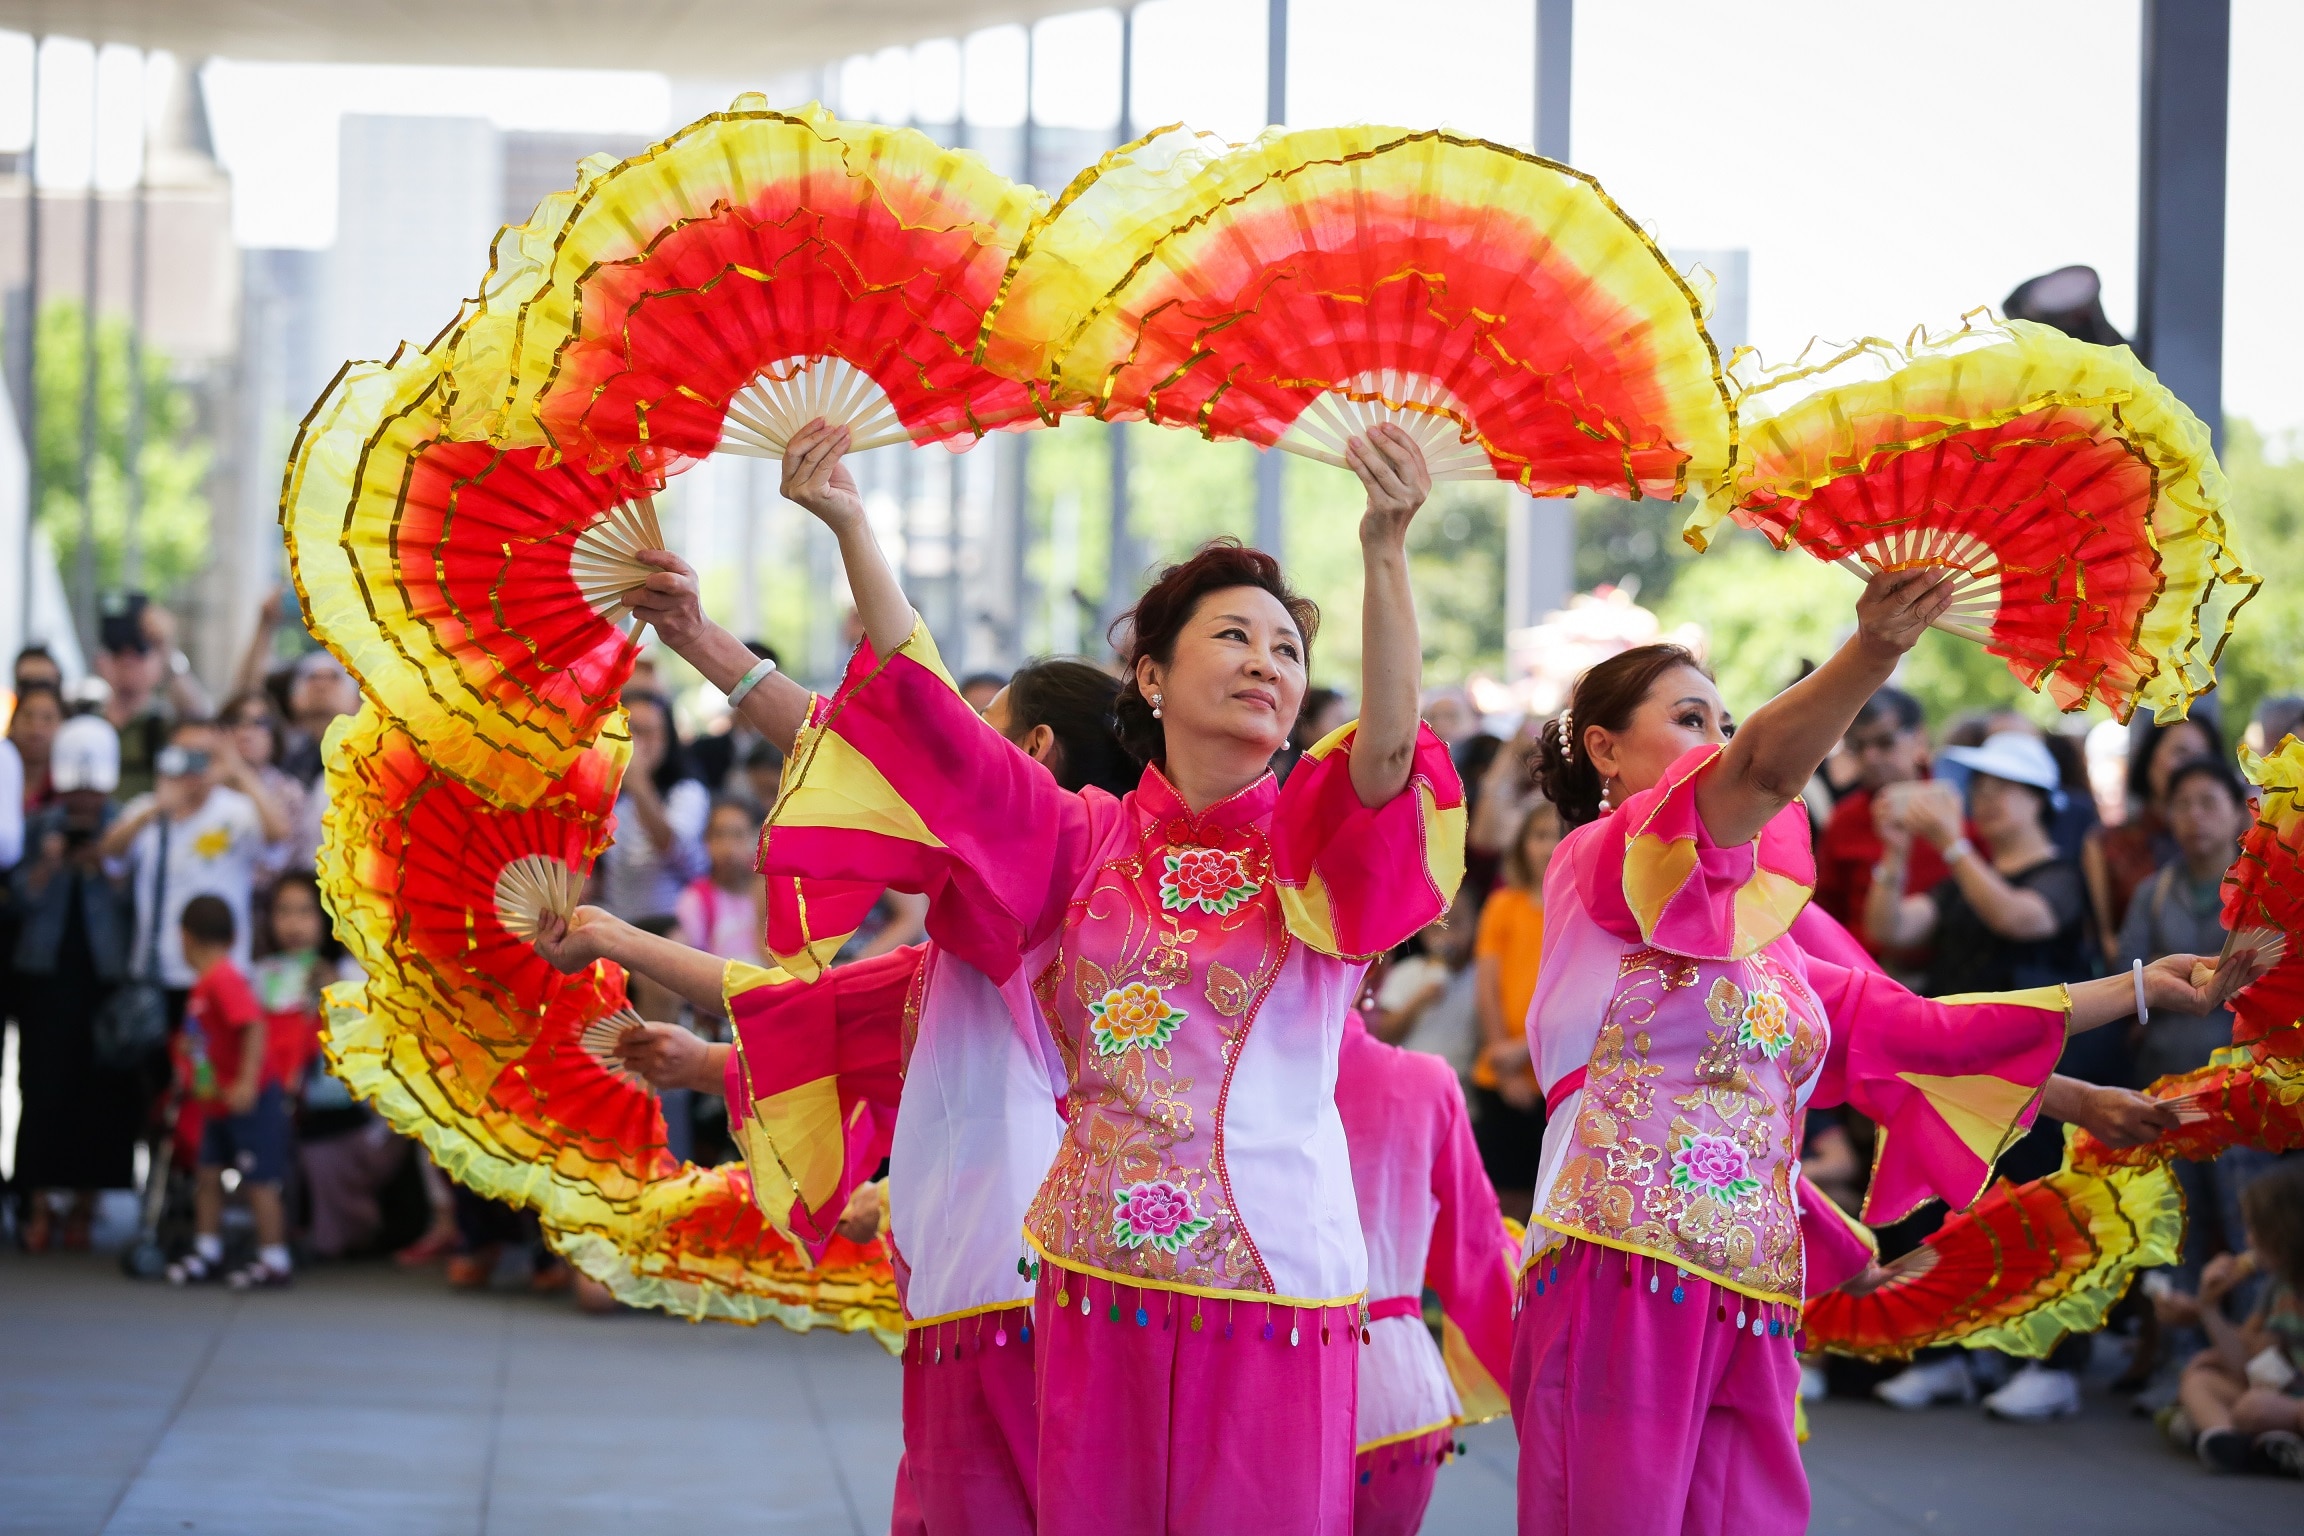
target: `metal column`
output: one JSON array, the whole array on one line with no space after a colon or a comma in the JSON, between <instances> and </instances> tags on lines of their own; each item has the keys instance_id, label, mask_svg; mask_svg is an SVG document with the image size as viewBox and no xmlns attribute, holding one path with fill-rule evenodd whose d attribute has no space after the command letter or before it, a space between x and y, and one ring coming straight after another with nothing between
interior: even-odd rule
<instances>
[{"instance_id":1,"label":"metal column","mask_svg":"<svg viewBox=\"0 0 2304 1536\"><path fill-rule=\"evenodd\" d=\"M1540 623L1545 614L1564 605L1574 585L1575 523L1573 502L1563 498L1536 499L1515 494L1509 506L1507 524L1506 632ZM1534 143L1538 154L1566 165L1570 162L1570 144L1574 0L1535 0L1535 63Z\"/></svg>"},{"instance_id":2,"label":"metal column","mask_svg":"<svg viewBox=\"0 0 2304 1536\"><path fill-rule=\"evenodd\" d=\"M1254 546L1282 559L1285 555L1283 455L1276 449L1259 450L1255 481ZM1268 0L1267 121L1273 125L1284 125L1287 114L1286 102L1289 0Z\"/></svg>"},{"instance_id":3,"label":"metal column","mask_svg":"<svg viewBox=\"0 0 2304 1536\"><path fill-rule=\"evenodd\" d=\"M1132 605L1145 558L1133 529L1129 423L1114 421L1106 426L1109 461L1108 551L1105 593L1099 616L1100 628L1098 639L1084 648L1091 654L1101 654L1102 640L1122 612ZM1122 8L1116 143L1124 146L1134 138L1132 85L1135 6Z\"/></svg>"},{"instance_id":4,"label":"metal column","mask_svg":"<svg viewBox=\"0 0 2304 1536\"><path fill-rule=\"evenodd\" d=\"M24 315L22 397L15 402L25 443L26 495L20 553L20 585L19 632L13 643L19 647L33 640L32 617L35 589L35 532L41 508L42 485L38 446L38 339L41 263L41 218L37 176L40 141L41 63L45 39L35 35L32 48L30 97L31 131L23 159L26 195L26 299Z\"/></svg>"},{"instance_id":5,"label":"metal column","mask_svg":"<svg viewBox=\"0 0 2304 1536\"><path fill-rule=\"evenodd\" d=\"M2220 449L2222 441L2221 395L2230 16L2230 0L2143 0L2142 11L2137 352L2167 386L2208 424Z\"/></svg>"}]
</instances>

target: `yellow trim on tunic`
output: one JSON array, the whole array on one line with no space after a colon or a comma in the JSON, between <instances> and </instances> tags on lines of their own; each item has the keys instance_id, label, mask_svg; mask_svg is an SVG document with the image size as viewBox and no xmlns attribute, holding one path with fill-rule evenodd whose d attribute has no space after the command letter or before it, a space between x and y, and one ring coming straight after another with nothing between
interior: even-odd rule
<instances>
[{"instance_id":1,"label":"yellow trim on tunic","mask_svg":"<svg viewBox=\"0 0 2304 1536\"><path fill-rule=\"evenodd\" d=\"M1341 1297L1324 1299L1293 1297L1271 1293L1198 1286L1118 1273L1056 1256L1048 1251L1034 1235L1028 1231L1024 1234L1027 1245L1046 1262L1064 1270L1131 1288L1162 1291L1216 1300L1287 1307L1297 1310L1335 1308L1359 1305L1365 1301L1365 1290Z\"/></svg>"},{"instance_id":2,"label":"yellow trim on tunic","mask_svg":"<svg viewBox=\"0 0 2304 1536\"><path fill-rule=\"evenodd\" d=\"M906 1319L905 1326L908 1331L915 1331L992 1313L1030 1308L1035 1302L1029 1296L1020 1300L984 1304L922 1319Z\"/></svg>"},{"instance_id":3,"label":"yellow trim on tunic","mask_svg":"<svg viewBox=\"0 0 2304 1536\"><path fill-rule=\"evenodd\" d=\"M1758 1301L1798 1307L1803 1304L1801 1298L1751 1289L1705 1267L1691 1263L1683 1256L1558 1225L1539 1215L1532 1218L1532 1224L1558 1234L1563 1238L1583 1241L1597 1246L1648 1257L1708 1280L1739 1295ZM1548 1244L1523 1260L1519 1273L1524 1277L1553 1246Z\"/></svg>"}]
</instances>

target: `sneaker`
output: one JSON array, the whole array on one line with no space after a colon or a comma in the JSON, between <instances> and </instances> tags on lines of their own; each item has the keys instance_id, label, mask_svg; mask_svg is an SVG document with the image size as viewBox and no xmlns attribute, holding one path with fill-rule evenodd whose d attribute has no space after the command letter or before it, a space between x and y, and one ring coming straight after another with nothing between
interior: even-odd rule
<instances>
[{"instance_id":1,"label":"sneaker","mask_svg":"<svg viewBox=\"0 0 2304 1536\"><path fill-rule=\"evenodd\" d=\"M2304 1437L2294 1432L2277 1430L2256 1435L2252 1449L2253 1461L2263 1470L2294 1478L2304 1478Z\"/></svg>"},{"instance_id":2,"label":"sneaker","mask_svg":"<svg viewBox=\"0 0 2304 1536\"><path fill-rule=\"evenodd\" d=\"M2248 1470L2252 1449L2249 1436L2229 1427L2207 1430L2199 1436L2195 1452L2203 1465L2213 1472L2238 1473Z\"/></svg>"},{"instance_id":3,"label":"sneaker","mask_svg":"<svg viewBox=\"0 0 2304 1536\"><path fill-rule=\"evenodd\" d=\"M1826 1375L1821 1366L1813 1363L1802 1363L1799 1396L1805 1402L1815 1402L1823 1400L1828 1394L1828 1383Z\"/></svg>"},{"instance_id":4,"label":"sneaker","mask_svg":"<svg viewBox=\"0 0 2304 1536\"><path fill-rule=\"evenodd\" d=\"M213 1265L195 1251L169 1264L164 1272L167 1283L177 1287L214 1282L221 1277L221 1263Z\"/></svg>"},{"instance_id":5,"label":"sneaker","mask_svg":"<svg viewBox=\"0 0 2304 1536\"><path fill-rule=\"evenodd\" d=\"M2180 1404L2169 1404L2154 1415L2154 1422L2175 1450L2190 1455L2195 1449L2198 1436L2196 1427L2188 1412Z\"/></svg>"},{"instance_id":6,"label":"sneaker","mask_svg":"<svg viewBox=\"0 0 2304 1536\"><path fill-rule=\"evenodd\" d=\"M2025 1367L1983 1402L1987 1412L2006 1421L2033 1422L2077 1415L2081 1409L2079 1386L2074 1374L2033 1364Z\"/></svg>"},{"instance_id":7,"label":"sneaker","mask_svg":"<svg viewBox=\"0 0 2304 1536\"><path fill-rule=\"evenodd\" d=\"M1968 1372L1966 1361L1956 1355L1934 1361L1915 1364L1896 1376L1875 1386L1873 1395L1890 1406L1909 1411L1920 1410L1941 1402L1969 1403L1975 1401L1975 1385Z\"/></svg>"},{"instance_id":8,"label":"sneaker","mask_svg":"<svg viewBox=\"0 0 2304 1536\"><path fill-rule=\"evenodd\" d=\"M288 1269L274 1267L260 1259L227 1275L227 1285L234 1291L287 1288L293 1284L293 1272Z\"/></svg>"}]
</instances>

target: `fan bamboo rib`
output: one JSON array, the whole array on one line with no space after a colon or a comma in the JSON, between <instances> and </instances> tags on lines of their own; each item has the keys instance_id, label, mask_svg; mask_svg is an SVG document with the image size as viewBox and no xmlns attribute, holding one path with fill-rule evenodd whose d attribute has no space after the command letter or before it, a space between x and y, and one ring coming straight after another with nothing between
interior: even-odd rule
<instances>
[{"instance_id":1,"label":"fan bamboo rib","mask_svg":"<svg viewBox=\"0 0 2304 1536\"><path fill-rule=\"evenodd\" d=\"M626 1032L642 1026L645 1021L629 1007L588 1023L579 1036L581 1046L608 1075L642 1091L654 1093L653 1087L645 1078L625 1064L616 1053L616 1047Z\"/></svg>"},{"instance_id":2,"label":"fan bamboo rib","mask_svg":"<svg viewBox=\"0 0 2304 1536\"><path fill-rule=\"evenodd\" d=\"M498 876L493 898L501 925L519 941L533 942L545 913L566 917L573 913L581 893L584 878L564 862L546 855L530 854L505 864Z\"/></svg>"},{"instance_id":3,"label":"fan bamboo rib","mask_svg":"<svg viewBox=\"0 0 2304 1536\"><path fill-rule=\"evenodd\" d=\"M623 594L645 583L657 569L635 558L641 551L660 551L666 547L652 497L643 496L611 507L576 539L570 554L569 573L579 592L595 613L614 621L618 611L627 607ZM635 635L641 624L635 619L632 626Z\"/></svg>"},{"instance_id":4,"label":"fan bamboo rib","mask_svg":"<svg viewBox=\"0 0 2304 1536\"><path fill-rule=\"evenodd\" d=\"M1344 388L1315 396L1276 444L1280 449L1339 467L1349 467L1344 452L1349 441L1384 423L1396 424L1418 443L1433 481L1494 479L1496 473L1489 455L1477 441L1466 441L1468 414L1446 391L1431 380L1393 369L1351 380Z\"/></svg>"},{"instance_id":5,"label":"fan bamboo rib","mask_svg":"<svg viewBox=\"0 0 2304 1536\"><path fill-rule=\"evenodd\" d=\"M764 370L730 400L723 426L721 450L747 456L780 460L790 439L816 418L850 427L849 453L911 441L886 393L870 376L841 357L786 360L797 365L785 374L783 362Z\"/></svg>"},{"instance_id":6,"label":"fan bamboo rib","mask_svg":"<svg viewBox=\"0 0 2304 1536\"><path fill-rule=\"evenodd\" d=\"M1929 565L1954 571L1952 604L1931 626L1978 643L1989 643L2001 603L2001 566L1992 548L1972 533L1914 525L1883 535L1835 562L1864 580L1881 571L1900 571Z\"/></svg>"}]
</instances>

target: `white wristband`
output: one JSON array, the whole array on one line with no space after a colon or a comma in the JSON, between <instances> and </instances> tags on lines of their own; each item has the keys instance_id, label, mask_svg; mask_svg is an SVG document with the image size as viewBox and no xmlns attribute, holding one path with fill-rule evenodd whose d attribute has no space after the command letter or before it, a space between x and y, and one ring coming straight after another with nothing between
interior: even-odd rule
<instances>
[{"instance_id":1,"label":"white wristband","mask_svg":"<svg viewBox=\"0 0 2304 1536\"><path fill-rule=\"evenodd\" d=\"M762 657L738 681L727 695L727 704L732 711L768 676L778 670L776 662L771 658Z\"/></svg>"},{"instance_id":2,"label":"white wristband","mask_svg":"<svg viewBox=\"0 0 2304 1536\"><path fill-rule=\"evenodd\" d=\"M1958 864L1963 858L1975 853L1974 845L1964 835L1957 838L1944 849L1941 858L1948 869Z\"/></svg>"},{"instance_id":3,"label":"white wristband","mask_svg":"<svg viewBox=\"0 0 2304 1536\"><path fill-rule=\"evenodd\" d=\"M2134 988L2137 1018L2140 1024L2148 1024L2150 1016L2147 1002L2144 978L2144 963L2140 958L2132 962L2132 977Z\"/></svg>"}]
</instances>

